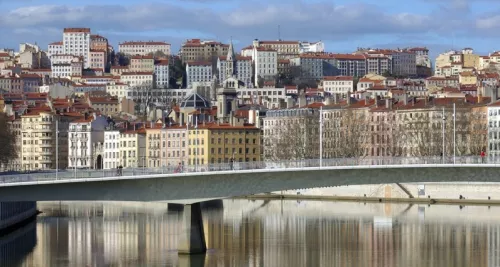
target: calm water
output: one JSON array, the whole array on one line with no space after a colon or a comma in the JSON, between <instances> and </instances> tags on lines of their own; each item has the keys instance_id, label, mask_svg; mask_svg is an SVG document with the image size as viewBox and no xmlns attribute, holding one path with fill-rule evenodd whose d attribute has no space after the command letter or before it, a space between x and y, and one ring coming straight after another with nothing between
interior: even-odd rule
<instances>
[{"instance_id":1,"label":"calm water","mask_svg":"<svg viewBox=\"0 0 500 267\"><path fill-rule=\"evenodd\" d=\"M17 231L0 239L0 266L177 266L270 266L379 266L383 267L396 266L454 266L500 266L500 207L419 206L414 205L318 202L225 200L208 203L203 210L206 239L209 250L205 256L189 257L178 257L176 250L177 234L179 230L180 210L163 203L92 203L86 202L39 203L39 209L44 212L36 221Z\"/></svg>"}]
</instances>

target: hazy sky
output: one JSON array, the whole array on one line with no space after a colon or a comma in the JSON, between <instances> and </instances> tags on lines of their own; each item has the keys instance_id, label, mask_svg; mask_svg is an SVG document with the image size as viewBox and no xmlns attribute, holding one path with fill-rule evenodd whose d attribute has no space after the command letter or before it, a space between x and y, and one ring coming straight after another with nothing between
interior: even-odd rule
<instances>
[{"instance_id":1,"label":"hazy sky","mask_svg":"<svg viewBox=\"0 0 500 267\"><path fill-rule=\"evenodd\" d=\"M281 25L281 38L288 40L324 41L329 52L349 52L359 47L385 47L426 46L430 48L433 55L452 48L473 47L477 52L486 53L500 48L500 0L415 0L405 1L397 0L357 1L339 0L333 1L299 0L160 0L151 2L146 0L81 0L77 1L57 0L0 0L0 47L17 48L20 42L38 42L45 50L48 43L61 40L63 27L90 27L92 32L106 36L113 45L125 40L159 40L171 43L174 52L178 50L182 41L188 38L216 39L227 43L232 36L237 49L250 44L252 39L271 40L278 39L278 25Z\"/></svg>"}]
</instances>

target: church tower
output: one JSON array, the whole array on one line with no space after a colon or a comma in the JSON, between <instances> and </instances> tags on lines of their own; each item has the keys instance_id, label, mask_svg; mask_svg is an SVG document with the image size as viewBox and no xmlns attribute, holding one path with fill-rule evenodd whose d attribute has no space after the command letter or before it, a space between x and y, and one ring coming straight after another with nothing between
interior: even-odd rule
<instances>
[{"instance_id":1,"label":"church tower","mask_svg":"<svg viewBox=\"0 0 500 267\"><path fill-rule=\"evenodd\" d=\"M236 67L237 65L236 60L236 56L234 50L232 39L231 40L229 47L228 52L226 59L226 73L225 78L236 77L237 71Z\"/></svg>"}]
</instances>

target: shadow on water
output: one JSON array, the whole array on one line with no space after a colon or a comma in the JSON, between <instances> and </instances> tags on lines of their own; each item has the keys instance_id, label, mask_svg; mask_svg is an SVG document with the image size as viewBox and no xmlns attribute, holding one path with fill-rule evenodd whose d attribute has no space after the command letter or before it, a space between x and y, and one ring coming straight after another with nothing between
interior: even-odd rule
<instances>
[{"instance_id":1,"label":"shadow on water","mask_svg":"<svg viewBox=\"0 0 500 267\"><path fill-rule=\"evenodd\" d=\"M30 254L34 249L37 243L36 228L36 220L32 219L25 223L15 230L7 234L0 236L0 266L4 267L15 266L19 266L25 260L26 256Z\"/></svg>"}]
</instances>

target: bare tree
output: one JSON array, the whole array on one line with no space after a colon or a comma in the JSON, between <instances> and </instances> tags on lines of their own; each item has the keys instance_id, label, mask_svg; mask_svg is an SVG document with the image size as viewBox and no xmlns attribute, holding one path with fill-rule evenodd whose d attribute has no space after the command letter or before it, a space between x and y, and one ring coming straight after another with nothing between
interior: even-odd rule
<instances>
[{"instance_id":1,"label":"bare tree","mask_svg":"<svg viewBox=\"0 0 500 267\"><path fill-rule=\"evenodd\" d=\"M17 157L16 142L16 136L11 128L11 124L9 123L9 119L5 113L0 113L0 147L2 148L0 154L0 165L4 168L9 165L10 162Z\"/></svg>"},{"instance_id":2,"label":"bare tree","mask_svg":"<svg viewBox=\"0 0 500 267\"><path fill-rule=\"evenodd\" d=\"M324 147L327 157L336 158L343 158L362 157L366 155L368 136L368 110L343 109L328 111L326 112L333 112L333 115L327 119L325 130L325 140Z\"/></svg>"}]
</instances>

